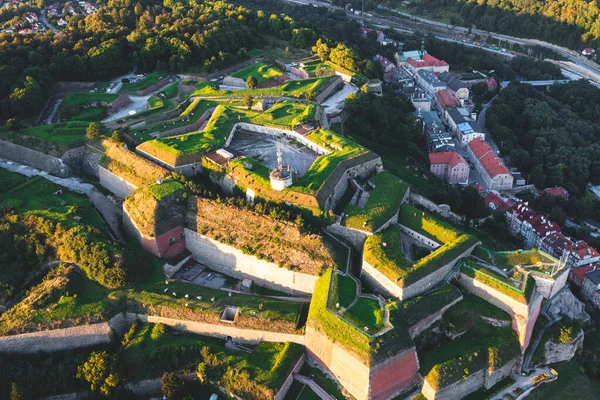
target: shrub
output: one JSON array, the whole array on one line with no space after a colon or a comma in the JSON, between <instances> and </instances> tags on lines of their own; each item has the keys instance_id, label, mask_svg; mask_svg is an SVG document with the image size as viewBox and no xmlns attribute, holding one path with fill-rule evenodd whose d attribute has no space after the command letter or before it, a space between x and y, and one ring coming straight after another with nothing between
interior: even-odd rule
<instances>
[{"instance_id":1,"label":"shrub","mask_svg":"<svg viewBox=\"0 0 600 400\"><path fill-rule=\"evenodd\" d=\"M153 327L151 334L151 339L156 340L161 337L165 335L167 331L166 330L166 325L161 323L156 323Z\"/></svg>"},{"instance_id":2,"label":"shrub","mask_svg":"<svg viewBox=\"0 0 600 400\"><path fill-rule=\"evenodd\" d=\"M170 400L174 399L178 399L181 395L184 389L185 384L183 380L180 376L175 373L168 372L163 374L161 381L161 388L164 395Z\"/></svg>"}]
</instances>

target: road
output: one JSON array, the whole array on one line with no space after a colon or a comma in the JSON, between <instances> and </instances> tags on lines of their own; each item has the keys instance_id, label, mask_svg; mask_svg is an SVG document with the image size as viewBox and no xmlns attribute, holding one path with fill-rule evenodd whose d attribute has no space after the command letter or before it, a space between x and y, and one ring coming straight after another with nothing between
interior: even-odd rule
<instances>
[{"instance_id":1,"label":"road","mask_svg":"<svg viewBox=\"0 0 600 400\"><path fill-rule=\"evenodd\" d=\"M525 39L497 33L480 30L473 26L470 33L481 35L488 35L493 38L522 45L539 46L552 50L589 72L592 76L596 77L595 81L600 81L600 66L584 57L577 52L554 44L534 39ZM469 34L469 29L464 27L456 26L426 19L385 7L380 5L378 8L395 13L406 20L401 20L392 21L389 19L378 16L358 15L347 13L347 17L371 23L411 30L420 30L417 26L417 22L428 26L429 31L433 27L437 28L436 31L442 30L459 32L462 34ZM344 9L322 1L300 0L282 0L294 4L321 6L325 7L331 10L344 10ZM441 33L435 32L438 38L444 37ZM503 56L509 54L502 52ZM446 40L450 37L445 36Z\"/></svg>"},{"instance_id":2,"label":"road","mask_svg":"<svg viewBox=\"0 0 600 400\"><path fill-rule=\"evenodd\" d=\"M518 375L513 375L516 381L515 383L499 392L490 399L495 400L503 400L508 393L516 397L514 390L519 387L524 392L529 392L533 390L541 384L553 381L558 378L552 371L550 367L545 367L536 369L529 375L525 377ZM550 376L542 381L536 383L534 380L535 377L546 372Z\"/></svg>"},{"instance_id":3,"label":"road","mask_svg":"<svg viewBox=\"0 0 600 400\"><path fill-rule=\"evenodd\" d=\"M45 7L40 10L40 19L41 21L44 25L47 28L55 32L58 32L59 30L57 28L50 24L48 20L47 19Z\"/></svg>"}]
</instances>

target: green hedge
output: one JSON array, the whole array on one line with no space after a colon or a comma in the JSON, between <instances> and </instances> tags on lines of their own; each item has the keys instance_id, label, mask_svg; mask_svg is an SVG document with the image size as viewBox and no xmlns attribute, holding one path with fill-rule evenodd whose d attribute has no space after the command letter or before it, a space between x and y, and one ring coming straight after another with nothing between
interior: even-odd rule
<instances>
[{"instance_id":1,"label":"green hedge","mask_svg":"<svg viewBox=\"0 0 600 400\"><path fill-rule=\"evenodd\" d=\"M348 205L345 210L346 216L344 222L345 226L352 228L370 232L374 232L379 229L397 213L404 197L410 186L389 172L383 172L374 176L369 180L376 186L362 209L353 205Z\"/></svg>"},{"instance_id":2,"label":"green hedge","mask_svg":"<svg viewBox=\"0 0 600 400\"><path fill-rule=\"evenodd\" d=\"M535 279L528 274L525 278L524 288L522 289L515 287L513 282L490 270L469 260L464 260L461 268L461 272L466 275L522 303L527 304L531 298L535 288Z\"/></svg>"}]
</instances>

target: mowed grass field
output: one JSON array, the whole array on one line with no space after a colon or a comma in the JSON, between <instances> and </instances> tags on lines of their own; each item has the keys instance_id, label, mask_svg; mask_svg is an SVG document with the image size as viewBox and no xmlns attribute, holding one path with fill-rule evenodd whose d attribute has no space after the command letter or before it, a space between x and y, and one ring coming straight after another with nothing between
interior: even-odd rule
<instances>
[{"instance_id":1,"label":"mowed grass field","mask_svg":"<svg viewBox=\"0 0 600 400\"><path fill-rule=\"evenodd\" d=\"M269 81L276 77L280 76L284 73L278 69L271 66L262 62L258 62L253 64L238 71L231 75L233 77L242 79L245 81L248 77L252 76L256 78L257 82L264 82Z\"/></svg>"}]
</instances>

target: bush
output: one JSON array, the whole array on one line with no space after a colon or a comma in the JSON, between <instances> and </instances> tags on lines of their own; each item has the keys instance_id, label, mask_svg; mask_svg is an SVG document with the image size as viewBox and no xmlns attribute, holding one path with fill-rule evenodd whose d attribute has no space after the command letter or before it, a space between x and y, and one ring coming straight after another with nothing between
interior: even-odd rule
<instances>
[{"instance_id":1,"label":"bush","mask_svg":"<svg viewBox=\"0 0 600 400\"><path fill-rule=\"evenodd\" d=\"M161 323L158 323L153 326L153 328L151 332L151 337L153 340L157 340L159 338L163 336L167 333L166 329L166 325Z\"/></svg>"},{"instance_id":2,"label":"bush","mask_svg":"<svg viewBox=\"0 0 600 400\"><path fill-rule=\"evenodd\" d=\"M16 118L12 118L8 119L5 126L8 131L16 131L20 129L21 125L20 126L20 121Z\"/></svg>"},{"instance_id":3,"label":"bush","mask_svg":"<svg viewBox=\"0 0 600 400\"><path fill-rule=\"evenodd\" d=\"M175 373L168 372L163 374L161 381L161 388L164 395L170 400L179 399L184 391L185 383L181 377ZM154 334L154 328L153 331Z\"/></svg>"}]
</instances>

